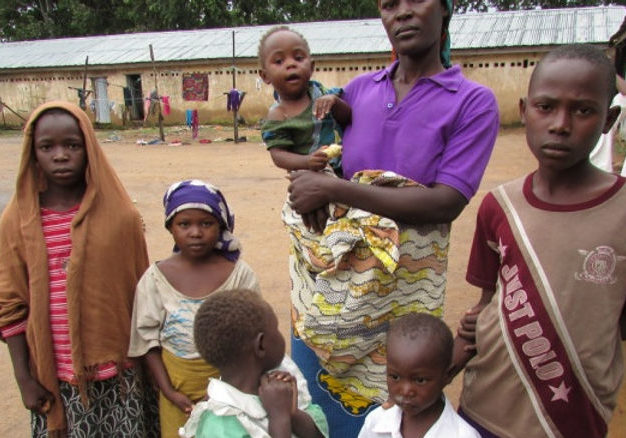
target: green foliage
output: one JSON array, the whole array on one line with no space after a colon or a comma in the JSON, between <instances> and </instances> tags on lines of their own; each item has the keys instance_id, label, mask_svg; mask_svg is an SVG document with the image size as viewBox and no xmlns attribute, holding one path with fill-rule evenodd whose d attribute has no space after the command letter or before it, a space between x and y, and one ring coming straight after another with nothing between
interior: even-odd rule
<instances>
[{"instance_id":1,"label":"green foliage","mask_svg":"<svg viewBox=\"0 0 626 438\"><path fill-rule=\"evenodd\" d=\"M471 11L485 12L488 10L497 10L501 11L542 8L543 9L550 9L570 7L583 7L605 5L626 5L626 0L489 0L485 1L477 0L455 0L455 11L461 13Z\"/></svg>"},{"instance_id":2,"label":"green foliage","mask_svg":"<svg viewBox=\"0 0 626 438\"><path fill-rule=\"evenodd\" d=\"M108 0L0 0L0 41L52 38L145 31L158 31L296 22L367 18L379 17L377 2L373 0ZM456 12L542 8L552 8L609 4L626 4L625 0L455 0Z\"/></svg>"}]
</instances>

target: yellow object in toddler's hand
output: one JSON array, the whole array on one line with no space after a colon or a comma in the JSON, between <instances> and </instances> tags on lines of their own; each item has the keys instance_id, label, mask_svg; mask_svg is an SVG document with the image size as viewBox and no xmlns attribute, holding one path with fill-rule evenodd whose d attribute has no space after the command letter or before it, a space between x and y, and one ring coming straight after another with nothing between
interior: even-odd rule
<instances>
[{"instance_id":1,"label":"yellow object in toddler's hand","mask_svg":"<svg viewBox=\"0 0 626 438\"><path fill-rule=\"evenodd\" d=\"M323 150L323 151L328 157L330 159L340 156L342 153L342 146L337 144L331 144L331 145L324 149Z\"/></svg>"}]
</instances>

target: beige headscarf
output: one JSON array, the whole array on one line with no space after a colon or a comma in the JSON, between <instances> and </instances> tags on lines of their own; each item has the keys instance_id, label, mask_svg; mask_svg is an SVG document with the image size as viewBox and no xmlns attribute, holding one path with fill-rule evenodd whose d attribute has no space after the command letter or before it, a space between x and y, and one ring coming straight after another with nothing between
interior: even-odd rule
<instances>
[{"instance_id":1,"label":"beige headscarf","mask_svg":"<svg viewBox=\"0 0 626 438\"><path fill-rule=\"evenodd\" d=\"M148 265L148 260L141 218L99 145L90 120L78 106L64 102L51 102L40 106L32 114L25 128L21 161L17 178L16 191L0 219L0 328L27 318L26 338L29 345L31 372L43 386L55 395L55 401L47 417L49 437L65 435L66 423L55 368L49 317L49 293L47 255L40 215L39 193L45 189L45 181L36 164L32 146L35 121L44 111L54 108L65 110L76 118L84 136L88 162L86 172L86 191L71 226L72 249L67 272L67 300L73 365L83 400L87 400L85 385L100 364L113 362L121 366L126 359L135 286Z\"/></svg>"}]
</instances>

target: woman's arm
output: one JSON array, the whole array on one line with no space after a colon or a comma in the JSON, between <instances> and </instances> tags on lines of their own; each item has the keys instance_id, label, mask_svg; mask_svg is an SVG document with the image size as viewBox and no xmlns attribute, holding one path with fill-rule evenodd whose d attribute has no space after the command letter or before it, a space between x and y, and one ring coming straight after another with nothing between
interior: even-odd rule
<instances>
[{"instance_id":1,"label":"woman's arm","mask_svg":"<svg viewBox=\"0 0 626 438\"><path fill-rule=\"evenodd\" d=\"M395 188L391 187L382 187L359 184L313 172L300 171L289 174L290 183L289 189L292 206L299 214L311 213L331 202L341 203L409 224L442 223L449 223L459 215L467 203L465 197L455 189L443 184L435 184L432 188L414 187Z\"/></svg>"},{"instance_id":2,"label":"woman's arm","mask_svg":"<svg viewBox=\"0 0 626 438\"><path fill-rule=\"evenodd\" d=\"M51 403L54 403L54 396L48 391L31 375L29 365L29 354L27 341L24 332L16 335L7 337L6 340L13 365L15 378L21 393L22 399L25 407L30 410L43 415L49 411Z\"/></svg>"},{"instance_id":3,"label":"woman's arm","mask_svg":"<svg viewBox=\"0 0 626 438\"><path fill-rule=\"evenodd\" d=\"M186 413L190 413L193 407L193 404L187 396L180 392L176 391L173 387L165 366L161 357L161 348L152 348L145 354L144 359L150 371L163 395L178 407L182 411Z\"/></svg>"}]
</instances>

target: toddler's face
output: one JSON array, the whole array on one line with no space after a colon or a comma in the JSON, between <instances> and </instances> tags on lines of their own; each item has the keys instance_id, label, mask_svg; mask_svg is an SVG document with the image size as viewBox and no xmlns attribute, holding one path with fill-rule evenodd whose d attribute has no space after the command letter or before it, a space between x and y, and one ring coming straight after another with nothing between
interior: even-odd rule
<instances>
[{"instance_id":1,"label":"toddler's face","mask_svg":"<svg viewBox=\"0 0 626 438\"><path fill-rule=\"evenodd\" d=\"M49 184L64 187L71 187L84 182L87 157L83 134L75 118L68 113L54 112L42 115L36 122L33 134L33 145L35 157Z\"/></svg>"},{"instance_id":2,"label":"toddler's face","mask_svg":"<svg viewBox=\"0 0 626 438\"><path fill-rule=\"evenodd\" d=\"M314 64L311 59L308 48L302 38L295 33L287 30L281 30L270 35L265 41L262 53L263 59L263 67L260 74L265 82L272 85L282 99L294 99L302 96L308 90L308 83L312 75Z\"/></svg>"},{"instance_id":3,"label":"toddler's face","mask_svg":"<svg viewBox=\"0 0 626 438\"><path fill-rule=\"evenodd\" d=\"M411 339L400 334L395 334L387 338L387 382L390 398L402 409L404 416L413 416L424 415L431 410L436 409L441 398L443 389L450 381L449 374L447 368L442 362L440 350L432 347L432 342L436 342L435 338L428 336L416 339Z\"/></svg>"}]
</instances>

